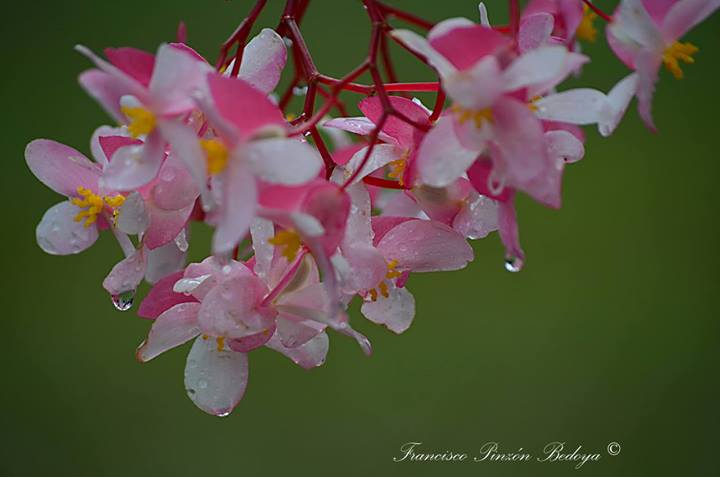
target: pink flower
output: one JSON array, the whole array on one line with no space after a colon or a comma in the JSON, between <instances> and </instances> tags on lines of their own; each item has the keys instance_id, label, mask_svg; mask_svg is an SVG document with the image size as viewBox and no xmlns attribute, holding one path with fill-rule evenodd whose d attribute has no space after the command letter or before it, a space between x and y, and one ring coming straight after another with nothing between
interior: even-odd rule
<instances>
[{"instance_id":1,"label":"pink flower","mask_svg":"<svg viewBox=\"0 0 720 477\"><path fill-rule=\"evenodd\" d=\"M202 141L208 168L211 175L213 192L218 195L219 208L213 212L217 226L213 239L213 253L226 253L231 251L246 233L256 212L259 185L263 183L273 184L296 185L306 183L317 176L322 166L322 161L317 152L304 141L286 136L287 124L280 110L260 91L241 79L229 78L210 73L207 77L207 96L199 100L202 110L217 134ZM185 148L183 154L193 153L197 156L189 162L203 161L199 148ZM176 136L171 142L175 145L196 142L192 137L181 138Z\"/></svg>"},{"instance_id":2,"label":"pink flower","mask_svg":"<svg viewBox=\"0 0 720 477\"><path fill-rule=\"evenodd\" d=\"M655 130L651 110L653 97L660 67L663 64L678 80L684 76L679 62L694 63L693 56L699 49L691 43L682 43L678 40L692 28L713 13L720 5L720 0L674 0L668 1L640 0L622 0L607 31L608 42L618 57L629 67L637 71L637 94L639 112L644 122L650 129Z\"/></svg>"}]
</instances>

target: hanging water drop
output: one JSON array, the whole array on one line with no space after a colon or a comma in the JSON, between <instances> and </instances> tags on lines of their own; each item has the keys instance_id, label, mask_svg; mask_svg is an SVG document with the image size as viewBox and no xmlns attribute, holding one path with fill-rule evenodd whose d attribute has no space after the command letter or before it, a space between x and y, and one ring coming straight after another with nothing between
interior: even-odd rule
<instances>
[{"instance_id":1,"label":"hanging water drop","mask_svg":"<svg viewBox=\"0 0 720 477\"><path fill-rule=\"evenodd\" d=\"M505 261L505 269L510 272L515 273L521 271L523 267L524 263L522 259L518 257L508 257Z\"/></svg>"},{"instance_id":2,"label":"hanging water drop","mask_svg":"<svg viewBox=\"0 0 720 477\"><path fill-rule=\"evenodd\" d=\"M135 290L130 290L116 295L112 295L112 302L116 309L120 311L127 311L131 309L133 305L134 300Z\"/></svg>"}]
</instances>

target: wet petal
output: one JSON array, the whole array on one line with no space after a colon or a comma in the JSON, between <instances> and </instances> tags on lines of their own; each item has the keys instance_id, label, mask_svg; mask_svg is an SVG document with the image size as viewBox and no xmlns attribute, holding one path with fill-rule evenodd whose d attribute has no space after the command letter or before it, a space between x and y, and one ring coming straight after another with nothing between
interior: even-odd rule
<instances>
[{"instance_id":1,"label":"wet petal","mask_svg":"<svg viewBox=\"0 0 720 477\"><path fill-rule=\"evenodd\" d=\"M181 303L170 308L159 316L154 322L146 340L141 344L136 353L137 359L142 362L147 362L168 350L178 346L198 336L200 332L197 321L197 316L201 303Z\"/></svg>"},{"instance_id":2,"label":"wet petal","mask_svg":"<svg viewBox=\"0 0 720 477\"><path fill-rule=\"evenodd\" d=\"M146 263L144 254L142 249L138 249L134 254L127 257L115 265L103 282L103 286L107 292L113 295L118 295L130 291L134 291L144 278Z\"/></svg>"},{"instance_id":3,"label":"wet petal","mask_svg":"<svg viewBox=\"0 0 720 477\"><path fill-rule=\"evenodd\" d=\"M417 158L417 164L420 182L435 187L443 187L449 185L464 174L478 155L477 151L473 151L465 148L460 144L455 134L451 116L445 116L439 120L433 129L426 134L419 148Z\"/></svg>"},{"instance_id":4,"label":"wet petal","mask_svg":"<svg viewBox=\"0 0 720 477\"><path fill-rule=\"evenodd\" d=\"M99 166L88 159L81 153L72 148L51 140L38 139L29 143L25 150L25 158L28 166L34 175L44 184L56 192L66 196L77 196L77 187L84 187L97 192L97 185L100 172Z\"/></svg>"},{"instance_id":5,"label":"wet petal","mask_svg":"<svg viewBox=\"0 0 720 477\"><path fill-rule=\"evenodd\" d=\"M405 288L398 288L393 284L388 285L388 298L378 294L377 301L365 301L361 308L362 314L369 320L377 324L383 325L393 332L398 334L402 333L408 329L412 323L415 313L415 301L413 295Z\"/></svg>"},{"instance_id":6,"label":"wet petal","mask_svg":"<svg viewBox=\"0 0 720 477\"><path fill-rule=\"evenodd\" d=\"M543 45L549 39L554 27L554 18L550 13L540 12L523 17L520 25L518 41L520 51L524 51L536 48Z\"/></svg>"},{"instance_id":7,"label":"wet petal","mask_svg":"<svg viewBox=\"0 0 720 477\"><path fill-rule=\"evenodd\" d=\"M182 270L185 264L187 252L180 249L177 244L177 240L173 240L164 245L154 249L145 251L146 258L147 262L145 276L145 280L150 283L155 283L167 276Z\"/></svg>"},{"instance_id":8,"label":"wet petal","mask_svg":"<svg viewBox=\"0 0 720 477\"><path fill-rule=\"evenodd\" d=\"M622 80L609 92L608 97L609 110L607 118L598 124L598 129L601 135L606 137L612 134L622 119L628 107L630 102L635 95L637 89L638 79L637 73L633 73Z\"/></svg>"},{"instance_id":9,"label":"wet petal","mask_svg":"<svg viewBox=\"0 0 720 477\"><path fill-rule=\"evenodd\" d=\"M144 145L132 145L119 148L112 157L111 161L104 171L100 183L102 187L113 190L128 191L136 189L148 183L155 178L162 164L164 156L164 141L156 131L148 136Z\"/></svg>"},{"instance_id":10,"label":"wet petal","mask_svg":"<svg viewBox=\"0 0 720 477\"><path fill-rule=\"evenodd\" d=\"M265 28L245 46L238 77L243 79L259 90L267 94L273 91L278 83L287 60L287 51L283 40L273 29ZM232 64L226 69L232 72Z\"/></svg>"},{"instance_id":11,"label":"wet petal","mask_svg":"<svg viewBox=\"0 0 720 477\"><path fill-rule=\"evenodd\" d=\"M608 114L610 106L606 95L599 91L587 88L578 88L547 96L538 100L534 104L537 109L537 114L541 119L581 125L593 124L602 121Z\"/></svg>"},{"instance_id":12,"label":"wet petal","mask_svg":"<svg viewBox=\"0 0 720 477\"><path fill-rule=\"evenodd\" d=\"M248 166L242 161L231 161L225 176L223 200L220 220L213 237L213 253L223 253L232 251L249 229L256 209L257 201L257 191L255 178L251 173Z\"/></svg>"},{"instance_id":13,"label":"wet petal","mask_svg":"<svg viewBox=\"0 0 720 477\"><path fill-rule=\"evenodd\" d=\"M118 210L116 221L116 225L119 230L129 235L135 235L143 233L147 228L149 224L149 216L146 210L144 200L138 192L134 192L127 196L121 207Z\"/></svg>"},{"instance_id":14,"label":"wet petal","mask_svg":"<svg viewBox=\"0 0 720 477\"><path fill-rule=\"evenodd\" d=\"M198 301L193 297L173 292L173 286L178 280L182 279L183 272L176 272L161 279L150 290L140 305L137 313L141 318L155 319L165 311L178 304Z\"/></svg>"},{"instance_id":15,"label":"wet petal","mask_svg":"<svg viewBox=\"0 0 720 477\"><path fill-rule=\"evenodd\" d=\"M218 352L215 340L199 337L195 341L188 356L185 371L185 387L188 395L195 405L205 412L217 416L226 416L235 408L243 396L247 385L248 375L248 363L247 354L223 350Z\"/></svg>"},{"instance_id":16,"label":"wet petal","mask_svg":"<svg viewBox=\"0 0 720 477\"><path fill-rule=\"evenodd\" d=\"M63 201L47 210L36 230L36 239L41 249L47 253L54 255L66 255L79 253L90 247L98 239L98 228L94 225L85 228L83 221L78 222L74 220L80 209L68 201Z\"/></svg>"},{"instance_id":17,"label":"wet petal","mask_svg":"<svg viewBox=\"0 0 720 477\"><path fill-rule=\"evenodd\" d=\"M253 141L243 149L243 154L250 163L254 172L267 182L289 185L297 185L307 182L317 176L323 164L322 160L316 150L307 143L291 138L273 138Z\"/></svg>"},{"instance_id":18,"label":"wet petal","mask_svg":"<svg viewBox=\"0 0 720 477\"><path fill-rule=\"evenodd\" d=\"M152 95L153 107L157 112L166 115L179 114L192 109L194 105L193 95L204 83L206 74L214 70L207 62L201 61L189 52L171 45L165 44L160 46L156 56L155 65L148 89Z\"/></svg>"},{"instance_id":19,"label":"wet petal","mask_svg":"<svg viewBox=\"0 0 720 477\"><path fill-rule=\"evenodd\" d=\"M283 354L289 358L296 364L305 369L310 369L320 366L324 364L329 347L329 339L326 333L322 332L304 344L294 348L288 348L283 345L278 337L277 332L266 345L266 346Z\"/></svg>"},{"instance_id":20,"label":"wet petal","mask_svg":"<svg viewBox=\"0 0 720 477\"><path fill-rule=\"evenodd\" d=\"M568 52L566 48L562 46L545 46L529 50L513 62L504 72L504 87L505 91L514 91L532 85L544 83L554 78L562 69Z\"/></svg>"},{"instance_id":21,"label":"wet petal","mask_svg":"<svg viewBox=\"0 0 720 477\"><path fill-rule=\"evenodd\" d=\"M472 194L465 202L458 213L453 220L452 227L466 238L471 239L478 239L483 238L498 228L498 205L496 201L484 196L477 194Z\"/></svg>"}]
</instances>

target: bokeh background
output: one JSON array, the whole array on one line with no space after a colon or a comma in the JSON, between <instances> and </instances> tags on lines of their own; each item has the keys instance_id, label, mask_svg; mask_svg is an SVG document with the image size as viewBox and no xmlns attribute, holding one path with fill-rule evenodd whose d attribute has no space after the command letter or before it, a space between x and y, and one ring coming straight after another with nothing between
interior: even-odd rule
<instances>
[{"instance_id":1,"label":"bokeh background","mask_svg":"<svg viewBox=\"0 0 720 477\"><path fill-rule=\"evenodd\" d=\"M121 253L109 236L79 257L50 257L34 243L34 229L45 209L60 199L33 178L23 160L24 144L37 137L52 138L87 152L90 132L110 120L77 85L76 76L90 64L71 48L78 42L94 48L129 45L153 51L161 41L172 40L178 20L187 21L190 44L213 60L219 44L250 9L250 0L202 0L97 2L38 0L7 5L2 18L2 74L0 78L3 158L2 243L2 380L0 398L0 476L281 475L574 475L572 464L439 464L391 462L403 442L420 441L424 450L475 452L485 441L498 441L509 451L521 447L538 453L546 442L557 440L603 454L601 462L587 464L580 473L599 476L662 475L713 475L718 473L718 327L718 127L720 16L705 23L686 37L700 47L696 64L686 68L686 78L679 82L663 71L655 108L660 134L653 135L642 127L633 106L620 130L608 140L589 129L586 160L567 168L562 211L547 210L523 198L519 204L522 238L529 260L523 273L511 274L503 270L501 245L496 235L475 243L476 261L461 272L413 277L410 284L419 305L415 324L400 337L353 316L354 323L374 341L375 355L367 359L350 339L333 335L327 365L307 373L271 350L252 352L250 384L244 400L229 418L213 418L196 409L184 393L182 378L187 346L140 366L133 351L149 329L149 322L115 310L99 284ZM363 58L370 30L360 3L354 0L314 0L301 27L321 71L340 76ZM585 49L593 56L581 84L607 90L627 72L607 51L603 38ZM434 21L453 16L476 17L476 1L388 1ZM395 54L402 80L431 80L431 74L413 57ZM191 259L200 260L208 250L208 231L196 226ZM258 26L275 26L283 2L272 0ZM487 1L493 20L506 20L505 1ZM613 440L623 445L619 456L610 458L604 448ZM608 10L617 2L599 1Z\"/></svg>"}]
</instances>

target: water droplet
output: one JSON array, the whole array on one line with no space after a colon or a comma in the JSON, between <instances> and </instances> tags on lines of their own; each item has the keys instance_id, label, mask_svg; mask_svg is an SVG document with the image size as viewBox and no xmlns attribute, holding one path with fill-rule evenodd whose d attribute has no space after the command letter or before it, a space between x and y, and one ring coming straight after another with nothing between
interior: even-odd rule
<instances>
[{"instance_id":1,"label":"water droplet","mask_svg":"<svg viewBox=\"0 0 720 477\"><path fill-rule=\"evenodd\" d=\"M170 182L174 180L176 176L176 172L174 168L169 167L164 170L163 171L160 176L161 180L165 181L166 182Z\"/></svg>"},{"instance_id":2,"label":"water droplet","mask_svg":"<svg viewBox=\"0 0 720 477\"><path fill-rule=\"evenodd\" d=\"M510 257L505 260L505 269L510 272L516 273L522 270L524 263L522 259L518 257Z\"/></svg>"},{"instance_id":3,"label":"water droplet","mask_svg":"<svg viewBox=\"0 0 720 477\"><path fill-rule=\"evenodd\" d=\"M230 415L231 411L221 411L216 414L217 417L228 417L226 416Z\"/></svg>"},{"instance_id":4,"label":"water droplet","mask_svg":"<svg viewBox=\"0 0 720 477\"><path fill-rule=\"evenodd\" d=\"M228 275L231 273L232 269L233 268L229 265L224 265L222 268L222 272L223 274Z\"/></svg>"},{"instance_id":5,"label":"water droplet","mask_svg":"<svg viewBox=\"0 0 720 477\"><path fill-rule=\"evenodd\" d=\"M199 379L197 384L199 389L205 389L207 388L209 384L207 380L203 379Z\"/></svg>"},{"instance_id":6,"label":"water droplet","mask_svg":"<svg viewBox=\"0 0 720 477\"><path fill-rule=\"evenodd\" d=\"M304 96L307 94L308 88L309 87L305 86L299 87L297 86L293 88L293 95L298 96Z\"/></svg>"},{"instance_id":7,"label":"water droplet","mask_svg":"<svg viewBox=\"0 0 720 477\"><path fill-rule=\"evenodd\" d=\"M134 300L135 290L131 290L124 292L117 295L112 295L112 300L113 304L117 310L122 311L127 311L131 309L133 305Z\"/></svg>"},{"instance_id":8,"label":"water droplet","mask_svg":"<svg viewBox=\"0 0 720 477\"><path fill-rule=\"evenodd\" d=\"M186 231L184 228L177 236L175 239L175 243L178 248L181 252L185 252L189 249L189 245L187 239Z\"/></svg>"}]
</instances>

